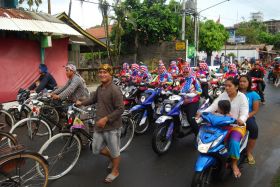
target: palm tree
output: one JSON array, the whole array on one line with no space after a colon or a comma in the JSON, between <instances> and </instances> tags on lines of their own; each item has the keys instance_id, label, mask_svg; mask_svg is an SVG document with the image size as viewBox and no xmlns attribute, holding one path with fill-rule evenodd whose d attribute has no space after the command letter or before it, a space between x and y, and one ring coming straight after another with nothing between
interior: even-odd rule
<instances>
[{"instance_id":1,"label":"palm tree","mask_svg":"<svg viewBox=\"0 0 280 187\"><path fill-rule=\"evenodd\" d=\"M38 10L39 5L42 4L42 0L19 0L20 5L21 4L25 2L27 2L27 3L29 7L30 12L32 10L32 6L35 4L37 7Z\"/></svg>"}]
</instances>

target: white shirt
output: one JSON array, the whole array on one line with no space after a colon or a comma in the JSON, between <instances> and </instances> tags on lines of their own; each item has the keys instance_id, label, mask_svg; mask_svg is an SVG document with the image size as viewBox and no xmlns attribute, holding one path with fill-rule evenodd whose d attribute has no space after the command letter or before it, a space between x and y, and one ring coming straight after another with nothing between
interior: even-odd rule
<instances>
[{"instance_id":1,"label":"white shirt","mask_svg":"<svg viewBox=\"0 0 280 187\"><path fill-rule=\"evenodd\" d=\"M205 110L203 112L213 112L217 111L218 107L218 102L221 100L229 100L231 104L231 109L230 114L231 114L233 118L242 120L244 123L246 122L249 115L249 106L248 101L246 95L238 91L237 95L232 101L229 97L227 93L227 92L222 93L217 99L215 99L211 106L210 106Z\"/></svg>"}]
</instances>

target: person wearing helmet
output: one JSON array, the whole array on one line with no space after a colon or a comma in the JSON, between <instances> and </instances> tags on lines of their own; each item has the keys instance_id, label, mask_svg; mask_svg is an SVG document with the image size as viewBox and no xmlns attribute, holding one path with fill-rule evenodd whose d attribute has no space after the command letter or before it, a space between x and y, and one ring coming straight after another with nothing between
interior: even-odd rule
<instances>
[{"instance_id":1,"label":"person wearing helmet","mask_svg":"<svg viewBox=\"0 0 280 187\"><path fill-rule=\"evenodd\" d=\"M167 72L166 68L163 63L159 63L158 70L158 75L156 76L152 82L154 82L160 85L166 85L166 84L170 85L174 82L173 81L171 74Z\"/></svg>"},{"instance_id":2,"label":"person wearing helmet","mask_svg":"<svg viewBox=\"0 0 280 187\"><path fill-rule=\"evenodd\" d=\"M193 74L192 71L191 67L187 66L182 66L183 74L185 77L185 81L182 87L181 92L184 93L193 93L197 94L193 97L191 98L186 98L182 107L182 110L186 113L187 119L191 127L194 134L197 135L199 129L197 124L194 118L196 114L199 107L200 94L202 93L202 90L199 82Z\"/></svg>"},{"instance_id":3,"label":"person wearing helmet","mask_svg":"<svg viewBox=\"0 0 280 187\"><path fill-rule=\"evenodd\" d=\"M137 81L139 78L140 73L139 70L139 65L135 63L131 65L131 78L132 82L137 82Z\"/></svg>"},{"instance_id":4,"label":"person wearing helmet","mask_svg":"<svg viewBox=\"0 0 280 187\"><path fill-rule=\"evenodd\" d=\"M209 74L209 69L207 63L206 63L202 61L198 64L198 70L196 72L196 76L199 81L200 79L200 82L202 90L202 96L207 99L210 98L209 93L208 95L209 86L207 80L206 82L202 82L203 79L207 79Z\"/></svg>"},{"instance_id":5,"label":"person wearing helmet","mask_svg":"<svg viewBox=\"0 0 280 187\"><path fill-rule=\"evenodd\" d=\"M143 65L142 66L141 64L140 69L139 81L145 83L149 83L152 79L152 77L148 70L147 66Z\"/></svg>"},{"instance_id":6,"label":"person wearing helmet","mask_svg":"<svg viewBox=\"0 0 280 187\"><path fill-rule=\"evenodd\" d=\"M37 93L38 93L44 90L54 90L57 85L56 81L53 77L48 71L48 69L46 65L44 64L40 64L39 67L40 75L38 79L31 85L29 86L28 90L33 90Z\"/></svg>"},{"instance_id":7,"label":"person wearing helmet","mask_svg":"<svg viewBox=\"0 0 280 187\"><path fill-rule=\"evenodd\" d=\"M228 72L225 73L224 78L226 79L230 77L234 77L234 78L238 75L236 65L235 64L231 64L230 63Z\"/></svg>"},{"instance_id":8,"label":"person wearing helmet","mask_svg":"<svg viewBox=\"0 0 280 187\"><path fill-rule=\"evenodd\" d=\"M168 71L173 77L178 75L179 73L179 68L177 66L176 61L171 61L170 65L168 69Z\"/></svg>"},{"instance_id":9,"label":"person wearing helmet","mask_svg":"<svg viewBox=\"0 0 280 187\"><path fill-rule=\"evenodd\" d=\"M132 72L129 67L129 64L127 63L123 63L122 70L120 73L121 76L129 76L133 73Z\"/></svg>"}]
</instances>

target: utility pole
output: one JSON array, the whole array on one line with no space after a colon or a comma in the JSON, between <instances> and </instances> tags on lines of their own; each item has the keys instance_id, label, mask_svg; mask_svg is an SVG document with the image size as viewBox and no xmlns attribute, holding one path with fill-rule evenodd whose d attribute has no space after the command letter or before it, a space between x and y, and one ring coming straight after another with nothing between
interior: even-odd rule
<instances>
[{"instance_id":1,"label":"utility pole","mask_svg":"<svg viewBox=\"0 0 280 187\"><path fill-rule=\"evenodd\" d=\"M68 17L70 18L71 14L72 0L70 0L69 5Z\"/></svg>"},{"instance_id":2,"label":"utility pole","mask_svg":"<svg viewBox=\"0 0 280 187\"><path fill-rule=\"evenodd\" d=\"M182 8L183 6L182 10L183 8L182 12L183 10L182 24L182 37L181 37L183 42L184 40L185 42L185 25L186 11L186 5L185 0L183 0L183 4Z\"/></svg>"},{"instance_id":3,"label":"utility pole","mask_svg":"<svg viewBox=\"0 0 280 187\"><path fill-rule=\"evenodd\" d=\"M48 14L51 14L51 0L48 0Z\"/></svg>"},{"instance_id":4,"label":"utility pole","mask_svg":"<svg viewBox=\"0 0 280 187\"><path fill-rule=\"evenodd\" d=\"M194 16L194 24L195 28L194 35L194 45L195 49L194 62L194 66L198 65L197 64L197 58L198 50L197 45L198 31L198 27L197 25L199 24L198 15L199 17L197 10L197 0L194 0L195 9Z\"/></svg>"}]
</instances>

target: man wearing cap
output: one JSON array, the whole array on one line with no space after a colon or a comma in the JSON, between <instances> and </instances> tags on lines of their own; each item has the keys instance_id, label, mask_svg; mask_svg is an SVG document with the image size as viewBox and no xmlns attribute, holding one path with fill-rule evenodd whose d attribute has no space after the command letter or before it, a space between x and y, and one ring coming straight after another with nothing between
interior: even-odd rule
<instances>
[{"instance_id":1,"label":"man wearing cap","mask_svg":"<svg viewBox=\"0 0 280 187\"><path fill-rule=\"evenodd\" d=\"M68 79L67 83L61 88L57 89L51 93L51 97L54 99L59 100L57 99L64 100L68 100L72 102L74 102L79 99L81 98L85 98L89 96L89 94L83 79L82 78L76 71L76 66L72 64L67 64L69 65L65 66L66 71L66 75Z\"/></svg>"},{"instance_id":2,"label":"man wearing cap","mask_svg":"<svg viewBox=\"0 0 280 187\"><path fill-rule=\"evenodd\" d=\"M93 135L92 150L94 154L100 154L105 156L110 159L110 163L108 167L112 172L106 177L104 182L109 183L116 179L119 175L120 153L120 140L122 121L121 116L124 110L123 99L122 94L120 90L116 85L112 83L112 79L113 71L111 66L107 64L102 64L99 68L98 74L101 84L96 91L92 93L90 98L82 102L77 100L76 105L83 105L85 106L93 104L98 103L96 109L96 124Z\"/></svg>"},{"instance_id":3,"label":"man wearing cap","mask_svg":"<svg viewBox=\"0 0 280 187\"><path fill-rule=\"evenodd\" d=\"M28 90L33 90L37 93L38 93L45 89L49 90L53 90L57 85L56 81L55 80L52 75L48 72L48 69L46 65L44 64L40 64L39 67L40 75L38 79L30 86L29 86Z\"/></svg>"}]
</instances>

